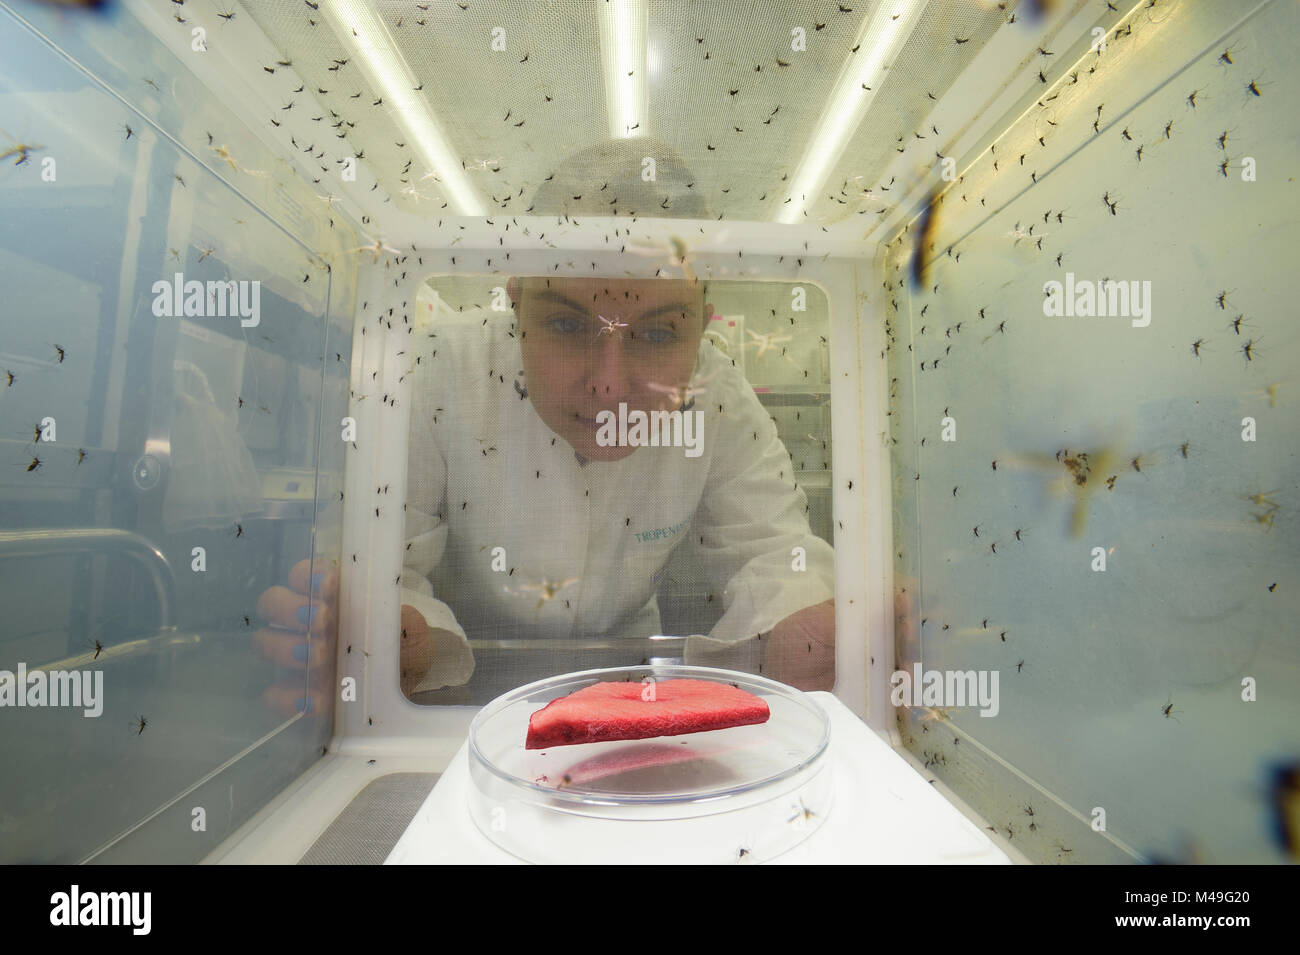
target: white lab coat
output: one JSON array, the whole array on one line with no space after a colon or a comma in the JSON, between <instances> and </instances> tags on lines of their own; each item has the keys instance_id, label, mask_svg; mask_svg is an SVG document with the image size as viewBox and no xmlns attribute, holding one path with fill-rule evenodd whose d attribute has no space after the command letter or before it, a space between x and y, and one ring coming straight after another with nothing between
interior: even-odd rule
<instances>
[{"instance_id":1,"label":"white lab coat","mask_svg":"<svg viewBox=\"0 0 1300 955\"><path fill-rule=\"evenodd\" d=\"M709 664L709 654L753 639L792 613L833 597L833 549L809 530L804 492L795 486L790 457L752 388L721 350L702 340L694 381L705 383L694 405L703 412L703 454L689 458L680 447L641 447L619 462L585 461L543 422L529 399L521 398L515 380L524 385L518 333L511 319L469 320L455 316L418 328L411 341L423 356L413 379L402 601L420 611L430 626L455 633L459 640L435 645L435 665L416 691L466 683L474 669L466 633L477 639L512 637L575 639L643 637L661 633L655 594L673 549L683 542L697 549L724 613L710 634L689 637L686 662ZM806 569L794 570L796 546L806 549Z\"/></svg>"}]
</instances>

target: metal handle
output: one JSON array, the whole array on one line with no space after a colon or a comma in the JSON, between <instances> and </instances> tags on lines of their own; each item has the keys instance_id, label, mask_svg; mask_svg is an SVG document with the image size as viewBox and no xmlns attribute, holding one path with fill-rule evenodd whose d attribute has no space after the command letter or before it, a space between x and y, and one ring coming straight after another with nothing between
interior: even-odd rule
<instances>
[{"instance_id":1,"label":"metal handle","mask_svg":"<svg viewBox=\"0 0 1300 955\"><path fill-rule=\"evenodd\" d=\"M91 552L119 553L139 561L149 573L152 579L159 608L159 630L172 629L172 609L175 589L174 576L164 554L147 539L135 533L111 528L43 528L17 531L0 531L0 560L28 557L62 556L67 554Z\"/></svg>"}]
</instances>

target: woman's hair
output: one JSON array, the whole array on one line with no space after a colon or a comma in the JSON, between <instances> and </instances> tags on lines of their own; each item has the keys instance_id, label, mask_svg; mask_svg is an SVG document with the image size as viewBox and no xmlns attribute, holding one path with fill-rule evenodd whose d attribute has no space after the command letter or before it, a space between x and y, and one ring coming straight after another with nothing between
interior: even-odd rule
<instances>
[{"instance_id":1,"label":"woman's hair","mask_svg":"<svg viewBox=\"0 0 1300 955\"><path fill-rule=\"evenodd\" d=\"M675 218L711 219L713 215L703 197L690 189L696 179L678 153L667 143L649 136L601 141L568 156L552 176L537 188L529 205L533 215L663 215L663 202L667 199L667 210ZM708 283L700 281L702 325L708 326L707 300ZM646 158L653 160L655 179L648 181L642 178Z\"/></svg>"},{"instance_id":2,"label":"woman's hair","mask_svg":"<svg viewBox=\"0 0 1300 955\"><path fill-rule=\"evenodd\" d=\"M542 183L533 195L530 205L533 215L662 215L665 208L672 217L701 219L714 217L703 197L690 188L695 178L676 151L665 142L647 136L625 139L605 140L568 156L550 179ZM653 160L654 179L648 181L642 178L647 159Z\"/></svg>"},{"instance_id":3,"label":"woman's hair","mask_svg":"<svg viewBox=\"0 0 1300 955\"><path fill-rule=\"evenodd\" d=\"M709 285L708 281L700 281L697 285L699 306L701 314L701 323L703 328L707 329L711 316L707 309L709 303L708 299ZM516 276L511 280L518 282L521 296L525 283L538 283L545 280L546 276ZM512 298L512 306L517 311L520 305L519 301ZM659 281L659 279L650 278L641 280L649 282Z\"/></svg>"}]
</instances>

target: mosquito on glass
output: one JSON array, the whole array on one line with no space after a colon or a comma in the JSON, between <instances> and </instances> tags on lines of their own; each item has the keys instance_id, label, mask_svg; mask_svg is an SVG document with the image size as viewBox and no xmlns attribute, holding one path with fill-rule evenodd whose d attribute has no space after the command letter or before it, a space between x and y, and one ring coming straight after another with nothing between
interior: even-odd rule
<instances>
[{"instance_id":1,"label":"mosquito on glass","mask_svg":"<svg viewBox=\"0 0 1300 955\"><path fill-rule=\"evenodd\" d=\"M922 706L912 708L922 711L921 723L927 723L933 721L940 721L948 719L948 713L951 707L935 708Z\"/></svg>"},{"instance_id":2,"label":"mosquito on glass","mask_svg":"<svg viewBox=\"0 0 1300 955\"><path fill-rule=\"evenodd\" d=\"M17 156L13 165L22 165L28 161L30 153L45 147L39 144L32 144L15 141L6 131L0 130L13 144L0 153L0 162L12 156Z\"/></svg>"},{"instance_id":3,"label":"mosquito on glass","mask_svg":"<svg viewBox=\"0 0 1300 955\"><path fill-rule=\"evenodd\" d=\"M386 251L395 254L400 254L400 250L391 247L384 244L381 238L375 238L371 244L358 247L347 250L348 254L363 252L372 252L372 264L377 264L379 258L382 252Z\"/></svg>"},{"instance_id":4,"label":"mosquito on glass","mask_svg":"<svg viewBox=\"0 0 1300 955\"><path fill-rule=\"evenodd\" d=\"M241 166L230 152L227 146L224 144L220 146L210 145L209 147L219 158L225 162L235 171L240 172L257 177L264 177L268 174L264 171L248 169Z\"/></svg>"},{"instance_id":5,"label":"mosquito on glass","mask_svg":"<svg viewBox=\"0 0 1300 955\"><path fill-rule=\"evenodd\" d=\"M429 200L433 197L419 191L413 184L401 190L400 194L414 200L417 204L423 200Z\"/></svg>"},{"instance_id":6,"label":"mosquito on glass","mask_svg":"<svg viewBox=\"0 0 1300 955\"><path fill-rule=\"evenodd\" d=\"M602 315L598 315L599 321L604 324L597 333L598 336L608 334L613 335L616 329L629 327L629 323L617 321L621 316L616 315L612 320Z\"/></svg>"},{"instance_id":7,"label":"mosquito on glass","mask_svg":"<svg viewBox=\"0 0 1300 955\"><path fill-rule=\"evenodd\" d=\"M534 614L535 619L544 605L566 589L579 581L579 577L566 578L562 580L543 577L538 584L518 584L516 590L526 593L537 593L539 597Z\"/></svg>"},{"instance_id":8,"label":"mosquito on glass","mask_svg":"<svg viewBox=\"0 0 1300 955\"><path fill-rule=\"evenodd\" d=\"M801 797L798 801L796 811L786 822L793 825L797 828L801 828L805 827L809 820L815 817L816 813L805 805Z\"/></svg>"},{"instance_id":9,"label":"mosquito on glass","mask_svg":"<svg viewBox=\"0 0 1300 955\"><path fill-rule=\"evenodd\" d=\"M685 386L676 386L664 384L657 382L647 382L645 387L660 393L670 395L677 407L689 406L694 403L694 398L707 392L707 384L712 381L717 372L711 374L694 376L689 384Z\"/></svg>"},{"instance_id":10,"label":"mosquito on glass","mask_svg":"<svg viewBox=\"0 0 1300 955\"><path fill-rule=\"evenodd\" d=\"M761 359L766 352L770 350L775 351L779 345L792 340L791 336L778 337L776 333L760 334L746 328L746 333L751 336L754 340L746 344L746 347L753 346L759 347L759 351L755 358L756 360Z\"/></svg>"},{"instance_id":11,"label":"mosquito on glass","mask_svg":"<svg viewBox=\"0 0 1300 955\"><path fill-rule=\"evenodd\" d=\"M623 250L634 254L651 257L665 256L670 266L681 269L684 276L692 285L697 284L698 280L688 262L688 249L684 240L676 236L670 236L665 240L644 243L634 242L626 244ZM716 235L718 242L725 241L729 231L725 229Z\"/></svg>"},{"instance_id":12,"label":"mosquito on glass","mask_svg":"<svg viewBox=\"0 0 1300 955\"><path fill-rule=\"evenodd\" d=\"M1013 245L1018 245L1018 242L1025 239L1032 239L1037 238L1033 232L1032 227L1027 231L1022 229L1018 221L1012 230L1010 230L1005 234L1014 239ZM1048 233L1042 233L1041 236L1046 237Z\"/></svg>"}]
</instances>

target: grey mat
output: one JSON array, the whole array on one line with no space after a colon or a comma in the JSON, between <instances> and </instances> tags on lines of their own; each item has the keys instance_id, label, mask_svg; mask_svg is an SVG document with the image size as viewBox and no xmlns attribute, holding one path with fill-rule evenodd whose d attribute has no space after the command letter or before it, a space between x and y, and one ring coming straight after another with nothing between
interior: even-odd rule
<instances>
[{"instance_id":1,"label":"grey mat","mask_svg":"<svg viewBox=\"0 0 1300 955\"><path fill-rule=\"evenodd\" d=\"M304 855L298 864L307 865L377 865L383 862L403 833L439 778L441 774L421 773L394 773L375 780L362 790Z\"/></svg>"}]
</instances>

